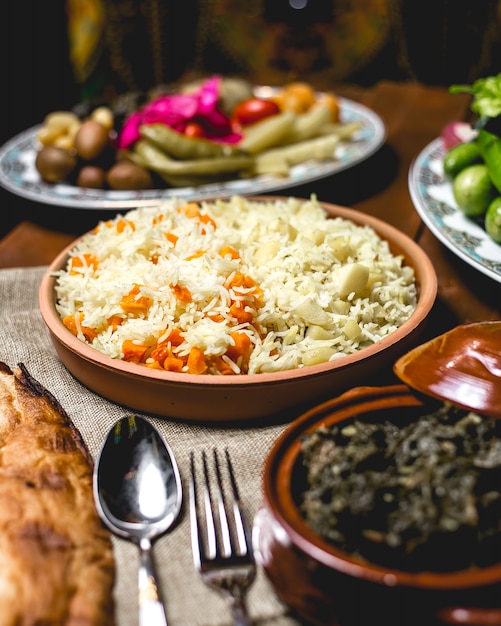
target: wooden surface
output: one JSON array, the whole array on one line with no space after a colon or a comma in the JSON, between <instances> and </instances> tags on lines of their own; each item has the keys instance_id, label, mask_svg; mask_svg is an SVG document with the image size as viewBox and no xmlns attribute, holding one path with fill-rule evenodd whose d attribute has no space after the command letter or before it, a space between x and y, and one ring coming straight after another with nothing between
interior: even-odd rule
<instances>
[{"instance_id":1,"label":"wooden surface","mask_svg":"<svg viewBox=\"0 0 501 626\"><path fill-rule=\"evenodd\" d=\"M366 105L381 116L387 126L387 138L384 146L368 160L353 168L329 178L279 194L306 197L315 192L320 200L355 208L385 220L408 234L425 249L437 270L439 281L439 294L430 324L430 334L435 335L460 323L501 318L501 285L466 264L439 242L422 223L412 203L408 189L408 174L410 165L419 152L440 133L443 126L449 121L469 118L469 97L462 95L450 95L446 89L438 87L428 87L412 83L400 84L382 82L371 88L347 87L337 89L338 93ZM2 197L2 212L9 218L0 243L0 268L47 265L57 253L77 236L92 228L100 220L109 218L113 213L39 205L5 193Z\"/></svg>"}]
</instances>

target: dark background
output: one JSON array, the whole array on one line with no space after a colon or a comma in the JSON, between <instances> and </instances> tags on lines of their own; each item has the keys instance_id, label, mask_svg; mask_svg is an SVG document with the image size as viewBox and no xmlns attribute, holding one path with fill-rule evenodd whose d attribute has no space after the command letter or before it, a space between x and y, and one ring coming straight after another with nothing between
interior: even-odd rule
<instances>
[{"instance_id":1,"label":"dark background","mask_svg":"<svg viewBox=\"0 0 501 626\"><path fill-rule=\"evenodd\" d=\"M2 105L0 128L0 143L4 142L19 132L39 123L43 115L53 110L72 107L78 97L78 88L74 81L68 53L65 5L64 0L51 0L47 1L33 0L5 0L0 21L0 49Z\"/></svg>"},{"instance_id":2,"label":"dark background","mask_svg":"<svg viewBox=\"0 0 501 626\"><path fill-rule=\"evenodd\" d=\"M82 100L83 86L76 83L70 62L65 0L5 0L0 21L0 69L1 89L0 146L25 129L41 123L46 114L55 110L70 109ZM414 75L402 74L401 80L413 79L425 83L447 85L457 81L466 82L473 60L479 57L483 39L495 23L497 0L402 0L401 20L406 34L406 53ZM181 2L166 2L170 16L165 23L166 59L170 59L168 79L177 79L183 67L191 62L189 56L194 49L192 21L198 17L198 0L181 0ZM22 219L31 219L63 231L77 232L85 227L76 223L81 216L74 211L63 214L48 207L31 203L0 188L0 238ZM349 83L370 84L382 79L398 77L397 40L394 36L380 55L365 69L364 74L350 77ZM230 60L221 56L215 46L208 42L203 54L204 70L210 72L238 70L232 66ZM136 43L129 48L138 74L145 82L147 78L148 57L140 45L142 29L135 31L131 23L131 32ZM298 13L291 10L286 0L266 0L262 6L267 7L269 21L285 19L289 21ZM329 19L331 4L342 10L342 1L309 0L311 19ZM500 36L490 52L488 67L484 67L484 75L501 71ZM102 78L112 78L106 53L98 70ZM111 5L126 5L125 0L106 0ZM141 4L139 0L130 4L139 12ZM424 23L423 16L429 16Z\"/></svg>"}]
</instances>

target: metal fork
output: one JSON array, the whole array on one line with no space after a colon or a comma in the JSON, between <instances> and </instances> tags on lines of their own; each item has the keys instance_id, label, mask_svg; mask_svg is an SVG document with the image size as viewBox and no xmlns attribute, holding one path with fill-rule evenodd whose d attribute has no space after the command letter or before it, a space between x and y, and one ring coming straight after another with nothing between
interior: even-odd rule
<instances>
[{"instance_id":1,"label":"metal fork","mask_svg":"<svg viewBox=\"0 0 501 626\"><path fill-rule=\"evenodd\" d=\"M194 452L190 456L190 466L191 472L189 488L191 539L195 566L206 584L222 593L229 603L235 626L250 626L251 622L245 603L245 594L256 575L256 566L252 551L249 532L243 513L238 489L229 453L225 447L224 451L228 480L232 497L230 503L227 497L218 452L214 447L213 457L215 481L211 481L206 451L202 450L202 487L198 486ZM198 495L200 489L203 495L204 513L199 504Z\"/></svg>"}]
</instances>

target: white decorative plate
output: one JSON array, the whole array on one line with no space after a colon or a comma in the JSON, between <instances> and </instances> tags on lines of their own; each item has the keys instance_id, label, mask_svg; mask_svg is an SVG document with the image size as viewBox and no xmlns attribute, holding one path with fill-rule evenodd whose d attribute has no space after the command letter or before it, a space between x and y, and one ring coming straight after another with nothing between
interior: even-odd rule
<instances>
[{"instance_id":1,"label":"white decorative plate","mask_svg":"<svg viewBox=\"0 0 501 626\"><path fill-rule=\"evenodd\" d=\"M451 185L444 177L442 164L445 151L441 138L437 138L423 149L411 165L409 173L409 186L410 194L417 211L424 222L436 237L454 253L466 262L494 280L501 282L501 246L492 240L483 227L481 219L477 221L466 216L458 207L454 199Z\"/></svg>"},{"instance_id":2,"label":"white decorative plate","mask_svg":"<svg viewBox=\"0 0 501 626\"><path fill-rule=\"evenodd\" d=\"M341 117L344 122L360 121L361 127L352 140L340 143L335 160L322 162L312 161L293 167L288 177L262 176L249 179L241 179L192 187L147 190L143 191L121 191L88 189L66 184L47 184L42 182L34 164L37 151L37 126L20 133L0 148L0 185L15 194L37 202L80 209L125 209L139 205L158 204L163 198L176 196L188 199L205 199L233 195L258 195L291 188L329 176L358 164L376 152L386 139L386 128L379 116L365 106L347 99L339 98Z\"/></svg>"}]
</instances>

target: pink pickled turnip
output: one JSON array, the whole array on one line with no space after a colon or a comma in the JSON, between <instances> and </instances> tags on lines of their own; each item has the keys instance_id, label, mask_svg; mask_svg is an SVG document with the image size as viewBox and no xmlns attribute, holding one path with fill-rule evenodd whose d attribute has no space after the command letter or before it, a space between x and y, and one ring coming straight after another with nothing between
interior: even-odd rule
<instances>
[{"instance_id":1,"label":"pink pickled turnip","mask_svg":"<svg viewBox=\"0 0 501 626\"><path fill-rule=\"evenodd\" d=\"M455 121L446 125L441 132L441 136L445 150L449 150L456 145L473 140L477 135L477 131L468 123L460 121Z\"/></svg>"},{"instance_id":2,"label":"pink pickled turnip","mask_svg":"<svg viewBox=\"0 0 501 626\"><path fill-rule=\"evenodd\" d=\"M234 131L230 118L220 111L218 107L221 80L220 76L214 76L203 83L198 90L189 94L174 94L162 95L145 105L141 110L134 113L127 118L119 134L118 145L119 149L126 149L133 145L140 137L139 127L143 124L151 124L162 123L172 128L178 132L183 133L186 127L195 123L203 130L205 138L216 142L234 144L240 141L243 135Z\"/></svg>"}]
</instances>

